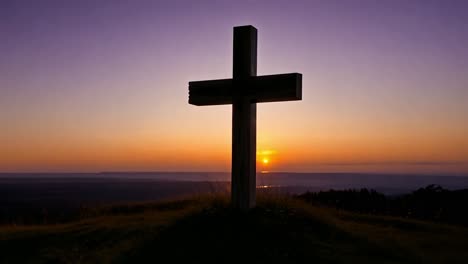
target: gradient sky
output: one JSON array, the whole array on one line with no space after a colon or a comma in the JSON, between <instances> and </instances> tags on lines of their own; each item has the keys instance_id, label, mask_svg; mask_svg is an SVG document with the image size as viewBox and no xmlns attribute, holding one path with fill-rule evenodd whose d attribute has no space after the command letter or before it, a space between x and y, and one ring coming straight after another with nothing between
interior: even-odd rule
<instances>
[{"instance_id":1,"label":"gradient sky","mask_svg":"<svg viewBox=\"0 0 468 264\"><path fill-rule=\"evenodd\" d=\"M303 101L260 104L258 108L258 142L259 160L267 156L270 161L267 166L259 164L259 170L308 172L337 171L468 174L468 1L457 1L220 1L0 1L0 171L9 172L45 171L58 172L79 171L230 171L231 106L196 107L188 104L188 81L228 78L232 76L232 27L250 24L258 28L258 75L297 72L303 73Z\"/></svg>"}]
</instances>

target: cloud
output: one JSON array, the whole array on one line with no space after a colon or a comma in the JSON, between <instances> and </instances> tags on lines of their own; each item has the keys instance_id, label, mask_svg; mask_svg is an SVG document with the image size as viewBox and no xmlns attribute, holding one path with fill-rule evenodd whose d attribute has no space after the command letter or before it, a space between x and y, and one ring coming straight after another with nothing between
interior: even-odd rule
<instances>
[{"instance_id":1,"label":"cloud","mask_svg":"<svg viewBox=\"0 0 468 264\"><path fill-rule=\"evenodd\" d=\"M277 153L277 151L275 150L260 150L262 151L257 151L257 155L264 156L272 155Z\"/></svg>"},{"instance_id":2,"label":"cloud","mask_svg":"<svg viewBox=\"0 0 468 264\"><path fill-rule=\"evenodd\" d=\"M464 165L468 165L468 161L382 161L380 162L331 162L315 163L316 165L331 166L370 166L391 165L395 165L418 166L445 166Z\"/></svg>"}]
</instances>

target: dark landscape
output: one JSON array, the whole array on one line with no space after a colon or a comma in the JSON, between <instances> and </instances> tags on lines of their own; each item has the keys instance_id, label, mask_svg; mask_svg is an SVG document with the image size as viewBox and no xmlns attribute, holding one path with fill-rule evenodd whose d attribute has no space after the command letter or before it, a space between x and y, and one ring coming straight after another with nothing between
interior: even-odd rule
<instances>
[{"instance_id":1,"label":"dark landscape","mask_svg":"<svg viewBox=\"0 0 468 264\"><path fill-rule=\"evenodd\" d=\"M209 194L228 195L230 188L229 173L184 173L149 172L145 173L110 173L84 174L72 173L0 174L0 224L53 224L75 220L84 208L132 202L171 200ZM326 206L366 213L411 217L462 224L468 222L466 215L467 210L463 210L467 194L463 189L468 189L468 177L452 176L405 175L377 174L364 174L342 173L338 174L302 173L273 173L258 175L258 192L296 196L304 200Z\"/></svg>"},{"instance_id":2,"label":"dark landscape","mask_svg":"<svg viewBox=\"0 0 468 264\"><path fill-rule=\"evenodd\" d=\"M240 212L230 207L228 195L214 194L162 202L140 202L115 205L82 208L79 214L60 224L46 224L24 225L7 224L0 226L1 263L146 263L150 262L239 263L246 258L259 263L302 263L312 259L321 263L465 263L468 253L464 250L468 241L468 228L458 225L447 225L440 219L420 220L416 217L401 216L397 217L379 213L359 212L359 208L336 209L319 197L325 195L345 198L349 193L339 195L328 192L321 194L316 201L310 194L297 198L280 194L259 193L258 207L248 212ZM367 198L362 197L360 205L368 203ZM232 254L234 247L239 253Z\"/></svg>"},{"instance_id":3,"label":"dark landscape","mask_svg":"<svg viewBox=\"0 0 468 264\"><path fill-rule=\"evenodd\" d=\"M68 178L24 177L0 179L0 247L2 251L0 263L138 263L176 261L204 263L236 263L248 256L260 263L300 263L312 258L322 263L360 262L365 263L463 263L466 258L463 249L468 242L468 209L468 189L449 190L437 185L428 185L404 194L385 194L367 188L327 189L323 186L258 186L259 206L248 212L239 212L229 205L229 181L173 181L161 179L121 177L88 178L74 174ZM236 246L240 253L233 255L229 252ZM207 255L204 248L217 249ZM457 177L459 184L467 179Z\"/></svg>"}]
</instances>

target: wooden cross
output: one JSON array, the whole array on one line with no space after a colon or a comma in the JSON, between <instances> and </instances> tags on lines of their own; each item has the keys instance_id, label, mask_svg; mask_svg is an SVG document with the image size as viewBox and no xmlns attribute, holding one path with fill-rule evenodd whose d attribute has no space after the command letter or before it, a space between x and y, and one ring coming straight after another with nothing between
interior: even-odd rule
<instances>
[{"instance_id":1,"label":"wooden cross","mask_svg":"<svg viewBox=\"0 0 468 264\"><path fill-rule=\"evenodd\" d=\"M233 54L233 78L214 80L189 82L189 103L197 106L231 104L233 105L232 124L232 170L231 193L233 206L245 210L255 206L256 188L256 103L281 101L302 100L302 74L294 73L275 75L257 76L257 29L251 25L247 26L234 27Z\"/></svg>"}]
</instances>

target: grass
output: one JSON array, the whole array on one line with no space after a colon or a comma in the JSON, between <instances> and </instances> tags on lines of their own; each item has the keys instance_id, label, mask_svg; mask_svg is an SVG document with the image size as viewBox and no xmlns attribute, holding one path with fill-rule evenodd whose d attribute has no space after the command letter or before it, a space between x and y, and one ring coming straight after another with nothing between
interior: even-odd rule
<instances>
[{"instance_id":1,"label":"grass","mask_svg":"<svg viewBox=\"0 0 468 264\"><path fill-rule=\"evenodd\" d=\"M313 206L287 196L265 195L258 197L258 207L248 212L239 212L229 207L228 197L220 195L209 195L174 201L147 203L138 203L86 209L77 221L66 224L30 226L0 226L0 263L172 263L176 262L197 263L237 263L241 262L276 263L464 263L468 258L468 228L451 226L400 218L366 215Z\"/></svg>"}]
</instances>

